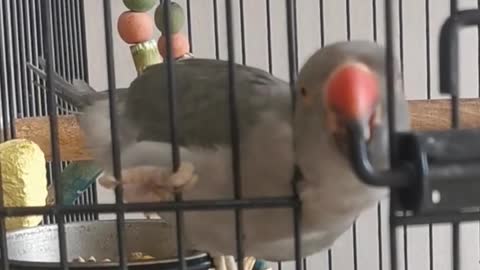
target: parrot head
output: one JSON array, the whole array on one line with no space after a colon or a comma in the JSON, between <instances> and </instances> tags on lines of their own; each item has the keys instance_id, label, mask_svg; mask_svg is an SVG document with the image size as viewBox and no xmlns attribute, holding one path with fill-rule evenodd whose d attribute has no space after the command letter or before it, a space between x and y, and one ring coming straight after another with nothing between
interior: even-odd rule
<instances>
[{"instance_id":1,"label":"parrot head","mask_svg":"<svg viewBox=\"0 0 480 270\"><path fill-rule=\"evenodd\" d=\"M349 148L349 126L355 125L361 129L363 138L371 153L382 151L381 155L377 155L377 159L386 159L387 151L388 125L386 95L385 49L372 41L343 41L328 45L318 50L306 61L299 74L297 83L295 125L297 135L297 143L301 145L305 141L309 141L310 146L315 143L329 146L335 153L340 153L346 161L350 158ZM396 87L397 112L398 124L405 127L409 125L407 106L402 87ZM310 139L301 134L313 134ZM396 83L401 82L398 71Z\"/></svg>"}]
</instances>

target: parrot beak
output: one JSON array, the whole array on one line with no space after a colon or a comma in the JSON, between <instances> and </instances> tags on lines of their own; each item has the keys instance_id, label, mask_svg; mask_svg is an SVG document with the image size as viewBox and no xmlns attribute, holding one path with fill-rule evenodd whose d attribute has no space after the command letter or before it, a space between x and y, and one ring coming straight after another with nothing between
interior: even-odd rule
<instances>
[{"instance_id":1,"label":"parrot beak","mask_svg":"<svg viewBox=\"0 0 480 270\"><path fill-rule=\"evenodd\" d=\"M346 147L347 141L347 127L353 124L361 127L364 140L369 141L374 127L377 123L379 118L377 112L379 109L379 84L376 73L364 64L356 62L349 62L338 67L330 76L326 85L327 124L337 144L342 147Z\"/></svg>"}]
</instances>

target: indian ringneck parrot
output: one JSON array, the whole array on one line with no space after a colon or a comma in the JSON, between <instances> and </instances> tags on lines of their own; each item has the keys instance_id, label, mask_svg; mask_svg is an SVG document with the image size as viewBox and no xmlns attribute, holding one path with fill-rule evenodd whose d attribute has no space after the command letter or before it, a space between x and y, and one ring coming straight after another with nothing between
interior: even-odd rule
<instances>
[{"instance_id":1,"label":"indian ringneck parrot","mask_svg":"<svg viewBox=\"0 0 480 270\"><path fill-rule=\"evenodd\" d=\"M352 123L361 125L365 142L368 146L369 158L374 168L380 170L389 168L388 127L386 93L385 49L372 41L337 41L316 51L307 60L299 72L295 87L295 112L291 112L291 95L289 83L275 77L263 70L242 65L235 65L237 105L239 118L240 166L243 199L292 196L292 177L296 163L302 176L296 185L301 202L301 223L302 256L308 256L330 247L353 223L360 214L386 196L389 189L365 185L354 172L351 163L347 126ZM122 181L125 202L146 202L173 199L173 192L181 192L185 200L230 199L234 197L228 102L228 61L203 59L196 58L174 63L178 108L177 116L181 163L177 172L172 172L167 79L167 66L163 63L150 66L125 89L117 91L119 135L121 146ZM243 209L243 235L245 255L272 261L294 260L293 212L290 208L275 209ZM105 186L113 187L119 183L112 175L112 156L107 92L99 93L88 91L76 92L59 84L55 93L81 108L78 119L97 162L106 171L100 182ZM185 236L190 247L214 254L236 254L234 211L185 211ZM395 61L396 131L410 130L408 109L398 65ZM174 212L161 212L162 218L175 225Z\"/></svg>"}]
</instances>

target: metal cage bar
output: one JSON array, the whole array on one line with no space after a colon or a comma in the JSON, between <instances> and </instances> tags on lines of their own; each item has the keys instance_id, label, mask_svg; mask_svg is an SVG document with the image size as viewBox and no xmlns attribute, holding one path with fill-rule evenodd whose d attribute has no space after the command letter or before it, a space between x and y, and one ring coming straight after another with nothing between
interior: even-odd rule
<instances>
[{"instance_id":1,"label":"metal cage bar","mask_svg":"<svg viewBox=\"0 0 480 270\"><path fill-rule=\"evenodd\" d=\"M178 256L181 270L186 269L183 233L183 211L233 210L235 214L237 261L239 269L243 269L243 251L241 210L259 208L292 208L294 215L295 268L299 270L306 269L306 261L301 257L300 204L298 196L272 199L242 199L241 188L240 160L241 154L239 145L240 137L236 99L235 55L233 20L233 3L239 3L240 13L242 64L246 64L246 51L245 14L243 1L226 0L225 10L226 14L229 80L228 85L229 127L232 150L232 164L234 179L234 200L217 200L185 201L177 194L175 202L123 204L123 193L121 185L115 189L115 204L62 206L61 183L58 183L61 159L57 143L58 137L56 102L53 91L48 91L46 100L50 121L51 141L53 157L51 171L53 176L57 205L50 207L4 207L2 193L0 194L0 240L2 269L9 269L9 264L5 232L5 217L11 217L37 214L54 216L59 228L60 264L63 269L68 269L67 261L65 233L65 215L70 214L115 213L119 243L120 269L127 269L127 259L124 246L125 220L124 213L143 211L168 211L176 214ZM81 51L65 59L54 58L54 53L66 51L64 43L54 41L54 31L59 35L61 41L76 39L60 29L66 25L82 31L85 39L84 17L71 13L71 3L52 4L52 0L41 0L42 22L37 26L41 33L42 50L46 59L47 78L45 87L51 90L53 82L53 72L56 66L68 77L81 75L88 79L86 54ZM433 270L432 248L433 244L432 224L446 221L453 222L452 246L453 270L460 269L459 250L459 221L479 220L480 213L453 213L443 216L410 216L404 212L404 216L395 215L395 205L391 205L390 214L390 245L391 269L396 270L398 261L396 227L403 226L404 230L405 253L404 262L408 269L406 224L429 224L430 265ZM111 0L104 0L105 38L106 38L109 104L111 119L112 150L114 175L119 181L122 177L118 131L117 107L114 101L116 85L113 52ZM389 139L392 167L398 161L397 136L395 129L394 84L394 39L393 10L396 2L392 0L385 0L386 50L386 61L388 97ZM176 100L177 95L174 60L172 56L172 43L169 33L170 0L159 0L160 4L164 6L167 52L166 62L168 77L168 98L170 136L172 148L172 168L177 171L181 162L177 139L177 128L179 124L176 116L178 107ZM23 85L28 78L24 73L20 81L13 82L4 78L14 71L6 65L7 71L0 71L0 83L4 139L15 138L14 118L19 111L42 111L23 96L13 93L14 83ZM292 108L295 109L295 83L298 70L297 5L295 0L285 0L287 31L289 80L292 92ZM26 41L20 37L10 46L3 47L3 28L10 23L6 18L0 18L0 64L14 62L12 57L24 59L29 52L25 51ZM272 74L272 41L271 0L266 0L268 45L268 70ZM451 91L452 116L452 128L457 129L459 124L458 91ZM214 15L215 57L219 60L218 0L213 0ZM24 12L24 4L15 2L11 7L10 1L5 1L0 6L0 11L7 9L15 11L14 17ZM403 19L402 0L399 0L400 40L401 68L403 72ZM321 46L325 46L324 1L319 0ZM354 223L353 228L353 269L358 268L356 227ZM350 14L352 1L346 0L347 26L347 38L351 39L352 31ZM192 45L191 8L190 0L186 0L187 12L188 38ZM377 2L372 0L373 18L373 40L377 40L376 18ZM383 269L382 246L382 233L378 223L379 245L379 269ZM425 0L427 15L427 49L430 47L428 18L429 0ZM51 18L64 12L70 11L71 18L55 20ZM458 1L451 0L451 15L455 14L458 8ZM328 254L328 269L334 269L331 249ZM431 94L430 78L427 88L429 99ZM377 205L377 214L380 218L381 205ZM79 7L83 8L83 2L75 2ZM86 41L76 40L74 46ZM29 91L34 95L36 90L32 87ZM431 75L428 63L427 77ZM400 179L397 187L403 187ZM54 20L59 26L52 26ZM429 54L426 62L430 62ZM74 63L76 67L68 67ZM34 28L31 33L36 34Z\"/></svg>"},{"instance_id":2,"label":"metal cage bar","mask_svg":"<svg viewBox=\"0 0 480 270\"><path fill-rule=\"evenodd\" d=\"M234 190L234 198L238 200L242 198L242 189L240 165L240 145L238 117L236 99L236 91L235 60L235 46L233 40L233 25L232 0L226 0L225 5L227 32L228 62L228 101L229 109L230 139L232 150L232 167ZM235 212L235 226L236 252L238 263L238 269L243 269L244 246L242 237L243 233L243 223L242 213L236 209ZM245 63L245 56L244 51L242 51L242 60ZM242 50L244 49L244 37L242 34ZM240 1L240 9L243 10L243 1ZM244 26L242 19L241 24L242 30Z\"/></svg>"},{"instance_id":3,"label":"metal cage bar","mask_svg":"<svg viewBox=\"0 0 480 270\"><path fill-rule=\"evenodd\" d=\"M296 1L286 0L287 35L288 51L289 80L291 91L291 96L292 112L294 112L296 103L295 87L298 69L298 49L296 29ZM297 166L294 169L294 175L292 181L292 186L296 203L293 208L294 247L295 267L296 270L301 270L303 269L301 245L301 205L296 187L296 183L301 177L300 171ZM293 145L294 149L295 145Z\"/></svg>"},{"instance_id":4,"label":"metal cage bar","mask_svg":"<svg viewBox=\"0 0 480 270\"><path fill-rule=\"evenodd\" d=\"M172 158L172 163L173 171L177 171L180 165L181 160L177 136L178 137L177 101L176 86L172 50L172 44L170 32L170 0L161 0L159 5L163 5L166 43L167 58L166 56L167 74L168 102L169 110L169 121ZM184 226L183 212L179 209L175 211L176 217L176 228L177 252L180 263L180 269L182 270L186 269L184 242L183 230ZM182 200L181 194L175 194L175 201L178 202ZM191 27L189 31L190 33Z\"/></svg>"},{"instance_id":5,"label":"metal cage bar","mask_svg":"<svg viewBox=\"0 0 480 270\"><path fill-rule=\"evenodd\" d=\"M63 202L63 195L61 191L61 184L58 180L60 175L60 161L61 163L60 150L58 144L58 140L59 136L58 131L58 122L55 98L53 91L47 91L47 102L48 114L50 122L51 145L53 169L52 172L53 182L55 193L55 202L62 204ZM52 89L53 83L53 43L51 1L48 0L43 2L43 7L44 13L43 20L44 50L46 61L47 76L46 85L47 89ZM55 213L55 218L58 224L59 249L60 251L60 268L67 270L68 268L65 229L65 216L61 213Z\"/></svg>"},{"instance_id":6,"label":"metal cage bar","mask_svg":"<svg viewBox=\"0 0 480 270\"><path fill-rule=\"evenodd\" d=\"M111 0L103 0L105 31L107 65L108 87L109 110L110 116L112 150L113 172L115 178L121 182L122 176L120 154L120 145L118 132L117 107L115 101L116 94L115 92L116 84L113 51L113 36L112 23ZM122 270L128 270L125 243L125 213L121 211L116 211L116 227L118 243L119 261L119 265ZM123 185L117 185L115 189L115 203L117 207L123 205Z\"/></svg>"},{"instance_id":7,"label":"metal cage bar","mask_svg":"<svg viewBox=\"0 0 480 270\"><path fill-rule=\"evenodd\" d=\"M460 270L460 230L460 226L459 222L452 222L452 254L453 260L452 264L453 270ZM459 117L459 93L451 91L451 127L454 129L458 129L460 120ZM458 11L458 0L450 0L450 14L453 15ZM458 34L456 34L454 39L458 39Z\"/></svg>"}]
</instances>

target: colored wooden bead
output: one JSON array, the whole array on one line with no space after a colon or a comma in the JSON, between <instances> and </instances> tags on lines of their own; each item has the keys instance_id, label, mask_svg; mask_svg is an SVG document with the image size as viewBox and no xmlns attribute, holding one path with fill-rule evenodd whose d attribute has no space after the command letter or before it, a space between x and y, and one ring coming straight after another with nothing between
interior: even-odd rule
<instances>
[{"instance_id":1,"label":"colored wooden bead","mask_svg":"<svg viewBox=\"0 0 480 270\"><path fill-rule=\"evenodd\" d=\"M189 43L187 39L183 34L184 33L176 33L171 35L171 39L172 55L174 59L180 58L181 57L188 53L190 49L190 47ZM159 39L158 42L158 49L162 57L165 58L167 57L166 38L163 34Z\"/></svg>"},{"instance_id":2,"label":"colored wooden bead","mask_svg":"<svg viewBox=\"0 0 480 270\"><path fill-rule=\"evenodd\" d=\"M137 73L139 76L148 66L159 63L162 61L157 45L156 41L152 39L146 42L140 43L130 46L131 52Z\"/></svg>"},{"instance_id":3,"label":"colored wooden bead","mask_svg":"<svg viewBox=\"0 0 480 270\"><path fill-rule=\"evenodd\" d=\"M180 32L185 22L185 15L182 7L178 4L174 2L170 2L169 16L170 18L170 33L172 34ZM163 33L165 33L164 18L164 12L163 5L158 5L155 11L155 23L158 29Z\"/></svg>"},{"instance_id":4,"label":"colored wooden bead","mask_svg":"<svg viewBox=\"0 0 480 270\"><path fill-rule=\"evenodd\" d=\"M155 0L123 0L124 5L125 5L129 10L139 12L144 12L148 11L153 8L153 6L159 1Z\"/></svg>"},{"instance_id":5,"label":"colored wooden bead","mask_svg":"<svg viewBox=\"0 0 480 270\"><path fill-rule=\"evenodd\" d=\"M153 35L154 28L152 19L149 15L145 13L129 11L125 11L119 16L117 26L118 32L120 36L126 43L131 44L141 43L152 39Z\"/></svg>"}]
</instances>

